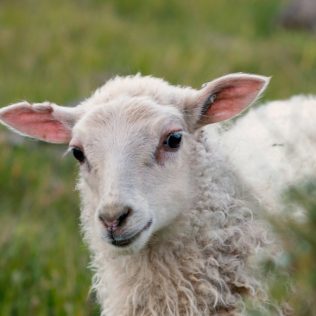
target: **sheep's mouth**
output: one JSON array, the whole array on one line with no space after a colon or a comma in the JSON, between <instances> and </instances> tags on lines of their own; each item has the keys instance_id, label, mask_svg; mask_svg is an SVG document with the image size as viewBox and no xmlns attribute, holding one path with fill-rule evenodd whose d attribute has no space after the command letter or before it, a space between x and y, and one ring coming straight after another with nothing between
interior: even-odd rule
<instances>
[{"instance_id":1,"label":"sheep's mouth","mask_svg":"<svg viewBox=\"0 0 316 316\"><path fill-rule=\"evenodd\" d=\"M149 220L146 225L139 231L135 234L130 237L129 237L125 239L117 239L113 238L111 241L112 245L119 247L125 247L129 245L135 241L140 235L152 225L152 220Z\"/></svg>"}]
</instances>

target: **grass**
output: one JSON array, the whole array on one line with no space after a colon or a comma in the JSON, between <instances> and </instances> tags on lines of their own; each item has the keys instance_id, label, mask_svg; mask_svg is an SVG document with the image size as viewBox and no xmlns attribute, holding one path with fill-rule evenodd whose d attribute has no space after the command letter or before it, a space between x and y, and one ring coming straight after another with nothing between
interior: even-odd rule
<instances>
[{"instance_id":1,"label":"grass","mask_svg":"<svg viewBox=\"0 0 316 316\"><path fill-rule=\"evenodd\" d=\"M27 147L21 146L12 147L8 151L8 144L1 144L0 184L1 200L1 209L0 220L1 224L0 239L1 258L0 263L0 315L93 315L93 307L88 301L88 293L90 278L87 268L88 260L86 251L81 242L78 226L78 204L77 197L72 188L74 184L74 172L72 162L60 160L61 152L53 150L47 146L34 143Z\"/></svg>"},{"instance_id":2,"label":"grass","mask_svg":"<svg viewBox=\"0 0 316 316\"><path fill-rule=\"evenodd\" d=\"M165 78L173 83L198 87L203 83L223 74L240 71L263 74L274 77L265 99L285 98L296 93L316 93L316 46L315 35L301 32L289 32L280 28L276 22L279 10L284 1L268 0L215 0L211 1L195 0L155 0L151 1L109 0L2 0L0 4L0 104L4 105L24 99L36 101L48 100L61 104L74 105L113 75L141 72ZM89 299L90 274L87 269L88 261L87 251L81 240L78 225L79 219L78 198L73 188L76 176L74 162L69 158L62 159L63 149L29 140L22 143L12 141L5 128L0 128L0 202L0 315L98 315L98 310Z\"/></svg>"}]
</instances>

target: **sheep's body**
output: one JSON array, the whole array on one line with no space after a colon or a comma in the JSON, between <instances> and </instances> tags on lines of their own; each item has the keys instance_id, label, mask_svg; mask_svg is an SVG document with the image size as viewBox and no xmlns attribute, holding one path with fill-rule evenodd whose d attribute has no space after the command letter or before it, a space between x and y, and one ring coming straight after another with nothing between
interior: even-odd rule
<instances>
[{"instance_id":1,"label":"sheep's body","mask_svg":"<svg viewBox=\"0 0 316 316\"><path fill-rule=\"evenodd\" d=\"M215 140L208 144L206 135L198 127L230 118L237 114L256 99L266 86L268 79L257 75L234 74L222 77L207 84L200 90L172 86L160 79L138 76L114 79L106 84L92 96L77 107L70 109L47 103L32 105L24 102L0 109L0 121L23 134L54 143L68 143L75 157L81 163L78 187L82 200L81 222L85 238L92 252L92 266L95 272L93 284L102 308L102 316L151 316L155 315L178 316L235 316L243 313L243 295L251 295L255 297L263 286L254 276L251 257L265 242L264 236L251 211L237 193L238 185L229 165L219 150Z\"/></svg>"},{"instance_id":2,"label":"sheep's body","mask_svg":"<svg viewBox=\"0 0 316 316\"><path fill-rule=\"evenodd\" d=\"M215 133L219 142L219 146L233 166L245 184L254 192L262 207L271 212L280 211L288 207L284 200L284 195L290 187L299 186L310 179L315 178L316 160L316 96L295 96L288 100L270 102L250 111L231 125L229 129L225 128L209 127L210 136Z\"/></svg>"}]
</instances>

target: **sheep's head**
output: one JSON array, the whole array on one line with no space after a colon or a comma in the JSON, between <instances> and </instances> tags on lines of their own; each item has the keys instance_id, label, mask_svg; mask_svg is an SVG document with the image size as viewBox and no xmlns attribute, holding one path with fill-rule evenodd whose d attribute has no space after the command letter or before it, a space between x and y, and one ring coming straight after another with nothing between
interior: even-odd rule
<instances>
[{"instance_id":1,"label":"sheep's head","mask_svg":"<svg viewBox=\"0 0 316 316\"><path fill-rule=\"evenodd\" d=\"M78 185L83 202L82 219L89 239L111 245L116 249L127 249L134 252L143 248L154 232L170 226L175 218L192 203L194 196L194 175L190 164L192 160L192 141L194 137L194 131L204 125L228 119L238 114L254 101L266 87L268 79L260 76L241 74L232 74L217 79L207 84L200 90L171 86L159 79L138 76L114 79L105 85L86 101L74 108L68 108L49 103L30 104L23 102L0 109L0 121L23 135L54 143L67 143L71 152L80 165L80 179Z\"/></svg>"}]
</instances>

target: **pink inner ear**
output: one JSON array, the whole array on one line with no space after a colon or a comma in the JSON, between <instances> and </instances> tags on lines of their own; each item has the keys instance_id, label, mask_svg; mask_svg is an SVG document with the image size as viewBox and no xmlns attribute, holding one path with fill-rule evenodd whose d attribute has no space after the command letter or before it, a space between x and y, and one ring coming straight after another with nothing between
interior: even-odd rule
<instances>
[{"instance_id":1,"label":"pink inner ear","mask_svg":"<svg viewBox=\"0 0 316 316\"><path fill-rule=\"evenodd\" d=\"M0 117L3 122L10 127L25 135L49 142L56 143L65 143L69 141L71 134L71 130L53 116L53 108L47 105L39 106L35 108L27 103L20 103L22 104L13 105L3 109L2 108Z\"/></svg>"},{"instance_id":2,"label":"pink inner ear","mask_svg":"<svg viewBox=\"0 0 316 316\"><path fill-rule=\"evenodd\" d=\"M213 104L211 104L205 114L208 116L207 123L213 123L229 119L237 115L250 105L257 97L264 85L263 81L259 79L244 79L240 78L231 80L225 83L216 89L219 92L216 92L216 98Z\"/></svg>"}]
</instances>

